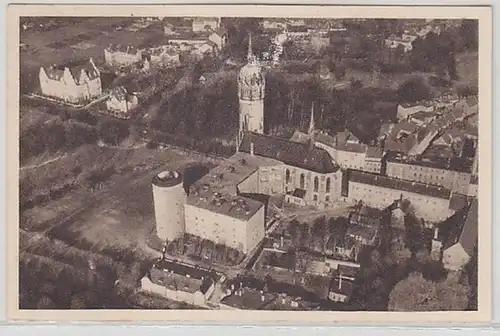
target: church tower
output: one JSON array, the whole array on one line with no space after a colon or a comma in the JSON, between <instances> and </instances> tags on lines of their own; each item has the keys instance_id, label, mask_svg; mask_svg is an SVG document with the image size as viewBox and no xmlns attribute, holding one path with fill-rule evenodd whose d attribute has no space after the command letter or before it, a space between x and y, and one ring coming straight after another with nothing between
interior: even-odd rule
<instances>
[{"instance_id":1,"label":"church tower","mask_svg":"<svg viewBox=\"0 0 500 336\"><path fill-rule=\"evenodd\" d=\"M252 43L250 34L249 39L247 59L247 63L240 71L238 77L239 114L239 127L237 143L238 148L245 133L249 131L264 134L264 100L265 78L262 69L259 64L257 59L252 51Z\"/></svg>"}]
</instances>

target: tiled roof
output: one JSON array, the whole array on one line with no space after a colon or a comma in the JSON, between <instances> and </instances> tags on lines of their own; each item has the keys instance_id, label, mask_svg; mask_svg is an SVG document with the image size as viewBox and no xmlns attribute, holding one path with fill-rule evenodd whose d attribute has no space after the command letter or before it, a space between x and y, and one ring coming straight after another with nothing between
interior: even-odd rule
<instances>
[{"instance_id":1,"label":"tiled roof","mask_svg":"<svg viewBox=\"0 0 500 336\"><path fill-rule=\"evenodd\" d=\"M307 144L292 142L288 140L249 132L244 137L239 150L246 153L250 153L250 144L254 143L254 155L275 159L288 165L320 173L332 173L339 169L333 162L329 154L325 150L315 147L311 147Z\"/></svg>"},{"instance_id":2,"label":"tiled roof","mask_svg":"<svg viewBox=\"0 0 500 336\"><path fill-rule=\"evenodd\" d=\"M451 192L449 189L432 185L428 185L421 183L397 179L359 171L350 171L350 181L355 182L376 186L392 189L415 193L438 198L446 199L450 199Z\"/></svg>"},{"instance_id":3,"label":"tiled roof","mask_svg":"<svg viewBox=\"0 0 500 336\"><path fill-rule=\"evenodd\" d=\"M466 195L456 193L454 194L453 194L450 200L449 208L452 210L456 211L460 210L464 208L468 205L468 200Z\"/></svg>"},{"instance_id":4,"label":"tiled roof","mask_svg":"<svg viewBox=\"0 0 500 336\"><path fill-rule=\"evenodd\" d=\"M384 152L382 148L371 146L367 146L366 151L366 157L373 158L382 158Z\"/></svg>"},{"instance_id":5,"label":"tiled roof","mask_svg":"<svg viewBox=\"0 0 500 336\"><path fill-rule=\"evenodd\" d=\"M478 231L478 200L474 199L466 211L462 212L452 220L443 223L443 228L444 232L442 238L445 240L443 248L447 249L455 244L459 243L468 255L472 256L477 243Z\"/></svg>"},{"instance_id":6,"label":"tiled roof","mask_svg":"<svg viewBox=\"0 0 500 336\"><path fill-rule=\"evenodd\" d=\"M86 73L90 80L98 78L99 76L98 70L96 68L90 61L90 60L69 63L64 65L48 67L44 67L48 77L54 80L60 80L64 73L64 69L68 68L71 74L75 80L77 84L81 84L81 79L82 73Z\"/></svg>"}]
</instances>

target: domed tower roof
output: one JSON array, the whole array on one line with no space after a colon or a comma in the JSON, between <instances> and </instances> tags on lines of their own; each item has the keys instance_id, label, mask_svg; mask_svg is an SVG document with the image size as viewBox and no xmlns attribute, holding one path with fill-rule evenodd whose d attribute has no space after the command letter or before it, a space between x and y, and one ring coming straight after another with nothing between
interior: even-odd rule
<instances>
[{"instance_id":1,"label":"domed tower roof","mask_svg":"<svg viewBox=\"0 0 500 336\"><path fill-rule=\"evenodd\" d=\"M250 86L255 85L263 85L264 77L261 66L259 64L257 59L252 51L252 46L251 33L249 36L249 41L247 59L247 64L241 69L238 77L238 81L242 84L245 84Z\"/></svg>"}]
</instances>

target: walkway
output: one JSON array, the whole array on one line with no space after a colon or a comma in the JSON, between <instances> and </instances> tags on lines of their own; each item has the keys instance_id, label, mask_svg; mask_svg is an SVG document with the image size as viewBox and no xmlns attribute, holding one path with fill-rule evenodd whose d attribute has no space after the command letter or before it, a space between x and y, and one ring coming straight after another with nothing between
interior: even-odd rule
<instances>
[{"instance_id":1,"label":"walkway","mask_svg":"<svg viewBox=\"0 0 500 336\"><path fill-rule=\"evenodd\" d=\"M32 169L40 167L48 164L59 160L67 156L67 154L64 154L57 157L52 158L40 163L32 165L28 165L21 167L20 166L20 170Z\"/></svg>"}]
</instances>

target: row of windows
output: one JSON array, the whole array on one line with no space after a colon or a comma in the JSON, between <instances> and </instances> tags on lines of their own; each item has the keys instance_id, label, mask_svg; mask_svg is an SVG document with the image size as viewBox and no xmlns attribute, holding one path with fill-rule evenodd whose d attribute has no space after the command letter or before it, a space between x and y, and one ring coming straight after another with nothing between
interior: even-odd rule
<instances>
[{"instance_id":1,"label":"row of windows","mask_svg":"<svg viewBox=\"0 0 500 336\"><path fill-rule=\"evenodd\" d=\"M313 197L313 201L316 202L318 201L318 195L314 195ZM326 196L325 197L325 202L329 202L330 200L330 196L328 195Z\"/></svg>"},{"instance_id":2,"label":"row of windows","mask_svg":"<svg viewBox=\"0 0 500 336\"><path fill-rule=\"evenodd\" d=\"M301 189L305 189L305 174L301 172L300 177L300 187ZM319 187L319 179L316 175L314 178L314 191L318 193ZM327 176L326 181L326 192L330 192L331 188L331 178ZM286 183L290 183L291 181L290 170L286 168Z\"/></svg>"}]
</instances>

